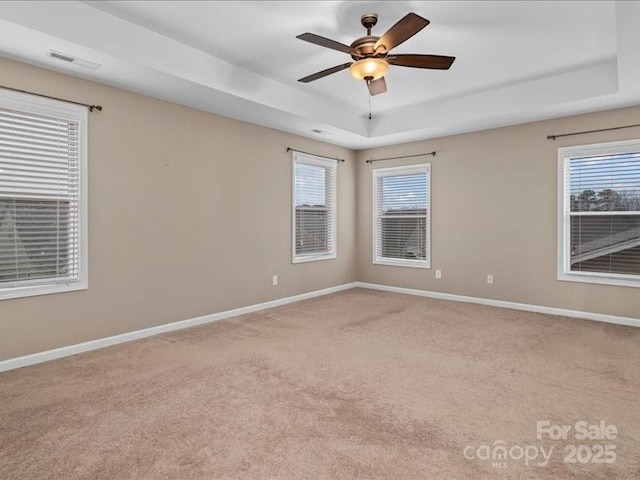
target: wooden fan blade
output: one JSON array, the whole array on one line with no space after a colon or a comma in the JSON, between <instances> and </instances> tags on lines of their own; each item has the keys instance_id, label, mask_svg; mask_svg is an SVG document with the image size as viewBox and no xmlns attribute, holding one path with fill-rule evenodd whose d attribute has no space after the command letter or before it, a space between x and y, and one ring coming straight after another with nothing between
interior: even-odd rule
<instances>
[{"instance_id":1,"label":"wooden fan blade","mask_svg":"<svg viewBox=\"0 0 640 480\"><path fill-rule=\"evenodd\" d=\"M393 65L416 68L433 69L439 69L446 70L450 68L456 57L433 55L405 54L397 54L384 58L389 64Z\"/></svg>"},{"instance_id":2,"label":"wooden fan blade","mask_svg":"<svg viewBox=\"0 0 640 480\"><path fill-rule=\"evenodd\" d=\"M374 45L374 50L381 53L389 52L392 49L410 38L428 25L430 21L414 13L409 13L395 24L381 37L377 41Z\"/></svg>"},{"instance_id":3,"label":"wooden fan blade","mask_svg":"<svg viewBox=\"0 0 640 480\"><path fill-rule=\"evenodd\" d=\"M386 82L384 77L379 78L379 79L367 82L367 85L370 95L373 96L383 93L387 91L387 87Z\"/></svg>"},{"instance_id":4,"label":"wooden fan blade","mask_svg":"<svg viewBox=\"0 0 640 480\"><path fill-rule=\"evenodd\" d=\"M307 83L324 77L340 71L350 67L353 62L349 62L344 64L340 65L321 71L300 79L298 81L303 83Z\"/></svg>"},{"instance_id":5,"label":"wooden fan blade","mask_svg":"<svg viewBox=\"0 0 640 480\"><path fill-rule=\"evenodd\" d=\"M311 33L305 33L295 37L307 42L327 48L339 51L344 53L351 54L354 52L352 48L339 42L330 39Z\"/></svg>"}]
</instances>

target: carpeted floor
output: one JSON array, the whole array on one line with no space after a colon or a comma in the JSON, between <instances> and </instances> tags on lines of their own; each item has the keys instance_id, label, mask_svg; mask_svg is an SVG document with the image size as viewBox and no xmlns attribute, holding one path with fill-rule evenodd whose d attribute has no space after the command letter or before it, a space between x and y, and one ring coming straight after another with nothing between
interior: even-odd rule
<instances>
[{"instance_id":1,"label":"carpeted floor","mask_svg":"<svg viewBox=\"0 0 640 480\"><path fill-rule=\"evenodd\" d=\"M640 329L495 308L357 289L0 374L0 479L383 479L475 480L488 479L640 479ZM617 427L615 440L576 440L575 422L601 423ZM537 439L537 421L573 426L566 440ZM501 444L507 448L507 457L489 458ZM585 445L571 464L571 446ZM539 448L552 452L546 466ZM617 455L614 463L597 463L612 458L611 450Z\"/></svg>"}]
</instances>

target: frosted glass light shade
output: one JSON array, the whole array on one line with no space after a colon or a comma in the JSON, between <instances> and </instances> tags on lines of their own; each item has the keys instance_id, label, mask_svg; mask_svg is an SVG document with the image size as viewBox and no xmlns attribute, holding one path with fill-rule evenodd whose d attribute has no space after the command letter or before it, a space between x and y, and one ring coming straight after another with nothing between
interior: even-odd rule
<instances>
[{"instance_id":1,"label":"frosted glass light shade","mask_svg":"<svg viewBox=\"0 0 640 480\"><path fill-rule=\"evenodd\" d=\"M388 64L385 60L377 58L367 58L355 62L350 67L350 72L352 76L359 80L363 80L367 79L372 80L376 80L384 76L388 70Z\"/></svg>"}]
</instances>

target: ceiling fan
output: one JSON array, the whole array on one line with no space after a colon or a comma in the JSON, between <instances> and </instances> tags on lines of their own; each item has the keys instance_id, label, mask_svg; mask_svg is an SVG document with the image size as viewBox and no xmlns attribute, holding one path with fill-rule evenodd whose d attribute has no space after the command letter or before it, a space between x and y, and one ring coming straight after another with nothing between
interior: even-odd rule
<instances>
[{"instance_id":1,"label":"ceiling fan","mask_svg":"<svg viewBox=\"0 0 640 480\"><path fill-rule=\"evenodd\" d=\"M389 54L390 51L413 36L429 24L428 20L414 13L407 14L380 37L371 35L371 28L376 25L378 18L377 14L372 13L361 16L361 22L367 31L367 35L357 39L349 46L321 36L310 33L305 33L297 36L296 38L321 46L349 54L354 61L342 64L307 76L297 81L304 83L308 83L349 68L351 75L357 79L365 81L371 95L376 95L386 92L387 88L384 76L387 72L390 65L418 68L448 70L451 66L456 57L436 55L404 54Z\"/></svg>"}]
</instances>

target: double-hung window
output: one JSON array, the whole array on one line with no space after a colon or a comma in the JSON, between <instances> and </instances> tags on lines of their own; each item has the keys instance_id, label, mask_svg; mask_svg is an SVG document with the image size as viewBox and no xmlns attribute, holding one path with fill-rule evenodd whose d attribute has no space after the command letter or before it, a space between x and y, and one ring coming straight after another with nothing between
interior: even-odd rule
<instances>
[{"instance_id":1,"label":"double-hung window","mask_svg":"<svg viewBox=\"0 0 640 480\"><path fill-rule=\"evenodd\" d=\"M0 299L43 294L87 288L86 255L86 167L87 109L66 103L0 89Z\"/></svg>"},{"instance_id":2,"label":"double-hung window","mask_svg":"<svg viewBox=\"0 0 640 480\"><path fill-rule=\"evenodd\" d=\"M602 144L562 148L558 149L559 181L559 208L558 279L563 280L631 286L640 286L640 141L625 141Z\"/></svg>"},{"instance_id":3,"label":"double-hung window","mask_svg":"<svg viewBox=\"0 0 640 480\"><path fill-rule=\"evenodd\" d=\"M374 212L373 225L373 263L378 264L430 268L430 163L409 166L373 169Z\"/></svg>"},{"instance_id":4,"label":"double-hung window","mask_svg":"<svg viewBox=\"0 0 640 480\"><path fill-rule=\"evenodd\" d=\"M293 157L293 263L336 258L336 182L337 164L335 160L294 152Z\"/></svg>"}]
</instances>

